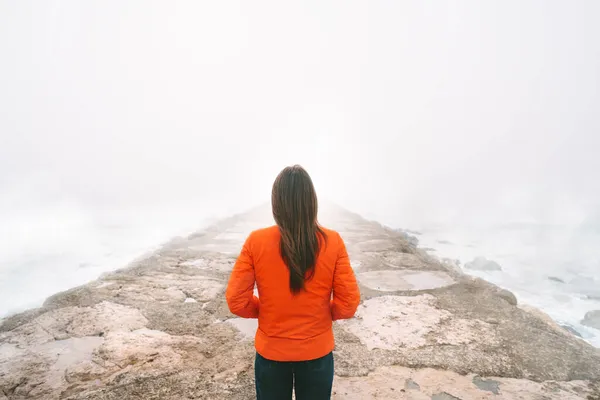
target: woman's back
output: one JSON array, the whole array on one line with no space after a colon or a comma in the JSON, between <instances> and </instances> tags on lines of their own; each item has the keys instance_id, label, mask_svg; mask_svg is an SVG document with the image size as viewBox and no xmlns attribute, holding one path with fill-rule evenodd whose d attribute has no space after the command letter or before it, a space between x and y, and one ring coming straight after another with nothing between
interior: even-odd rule
<instances>
[{"instance_id":1,"label":"woman's back","mask_svg":"<svg viewBox=\"0 0 600 400\"><path fill-rule=\"evenodd\" d=\"M280 245L281 235L277 226L254 231L247 239L230 280L227 295L229 305L232 312L241 316L252 317L253 299L248 299L255 279L259 293L258 312L259 327L257 332L255 345L258 352L265 358L280 361L295 361L308 360L320 357L332 351L334 344L332 326L332 320L352 317L360 300L360 296L354 275L352 271L343 241L337 232L322 228L324 235L312 276L304 282L304 289L296 294L289 289L290 273L280 254Z\"/></svg>"}]
</instances>

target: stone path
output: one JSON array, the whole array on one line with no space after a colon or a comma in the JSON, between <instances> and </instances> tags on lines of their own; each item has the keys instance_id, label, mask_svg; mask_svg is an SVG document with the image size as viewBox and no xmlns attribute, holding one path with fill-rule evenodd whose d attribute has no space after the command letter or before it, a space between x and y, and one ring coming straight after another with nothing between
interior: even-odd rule
<instances>
[{"instance_id":1,"label":"stone path","mask_svg":"<svg viewBox=\"0 0 600 400\"><path fill-rule=\"evenodd\" d=\"M254 399L253 368L255 320L238 319L228 312L223 293L240 245L251 230L272 223L268 209L257 209L232 217L190 237L174 239L157 252L89 284L50 297L42 307L6 319L0 323L0 399ZM597 383L600 376L600 352L555 324L539 310L518 306L512 294L484 281L468 277L411 246L400 234L336 207L322 208L322 224L339 231L344 238L364 296L355 319L334 323L336 337L334 399L562 399L600 399Z\"/></svg>"}]
</instances>

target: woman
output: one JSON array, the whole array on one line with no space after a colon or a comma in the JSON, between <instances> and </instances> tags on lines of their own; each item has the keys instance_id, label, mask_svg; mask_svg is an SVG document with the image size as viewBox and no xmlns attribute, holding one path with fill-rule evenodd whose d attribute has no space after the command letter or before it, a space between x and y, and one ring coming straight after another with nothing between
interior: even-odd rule
<instances>
[{"instance_id":1,"label":"woman","mask_svg":"<svg viewBox=\"0 0 600 400\"><path fill-rule=\"evenodd\" d=\"M258 318L258 328L255 339L256 356L255 363L256 392L258 400L291 400L294 387L297 400L313 400L330 399L333 379L333 356L334 342L332 321L353 317L360 300L359 289L342 239L337 232L323 228L317 222L317 198L311 178L303 168L297 165L284 169L275 180L272 192L272 212L277 225L252 232L247 239L233 269L226 292L227 303L231 312L243 318ZM259 298L252 294L256 282Z\"/></svg>"}]
</instances>

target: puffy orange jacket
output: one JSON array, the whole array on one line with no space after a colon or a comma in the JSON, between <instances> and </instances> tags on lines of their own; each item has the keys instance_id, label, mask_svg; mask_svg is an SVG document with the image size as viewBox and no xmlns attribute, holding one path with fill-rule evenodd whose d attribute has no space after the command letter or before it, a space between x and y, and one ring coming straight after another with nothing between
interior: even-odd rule
<instances>
[{"instance_id":1,"label":"puffy orange jacket","mask_svg":"<svg viewBox=\"0 0 600 400\"><path fill-rule=\"evenodd\" d=\"M305 282L305 289L294 296L289 288L290 272L280 256L280 233L277 225L252 232L247 239L235 264L229 280L226 295L227 303L231 312L243 318L258 318L258 328L255 338L255 346L258 353L268 359L278 361L303 361L323 357L333 350L334 344L332 321L353 317L360 301L360 294L344 243L340 235L335 231L323 229L327 236L326 244L322 245L317 260L313 277ZM258 298L253 292L256 283L258 290Z\"/></svg>"}]
</instances>

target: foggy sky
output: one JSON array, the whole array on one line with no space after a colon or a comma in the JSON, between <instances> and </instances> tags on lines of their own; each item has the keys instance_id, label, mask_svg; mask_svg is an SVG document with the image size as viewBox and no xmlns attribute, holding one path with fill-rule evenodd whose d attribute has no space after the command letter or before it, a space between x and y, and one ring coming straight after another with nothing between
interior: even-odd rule
<instances>
[{"instance_id":1,"label":"foggy sky","mask_svg":"<svg viewBox=\"0 0 600 400\"><path fill-rule=\"evenodd\" d=\"M98 1L49 1L0 0L0 197L19 200L18 190L41 202L62 198L96 207L118 207L155 203L226 204L237 210L269 199L271 184L281 167L300 162L312 175L320 195L366 215L404 225L435 221L535 220L545 222L581 222L588 218L600 218L600 159L600 1L467 1L445 2L399 1Z\"/></svg>"}]
</instances>

